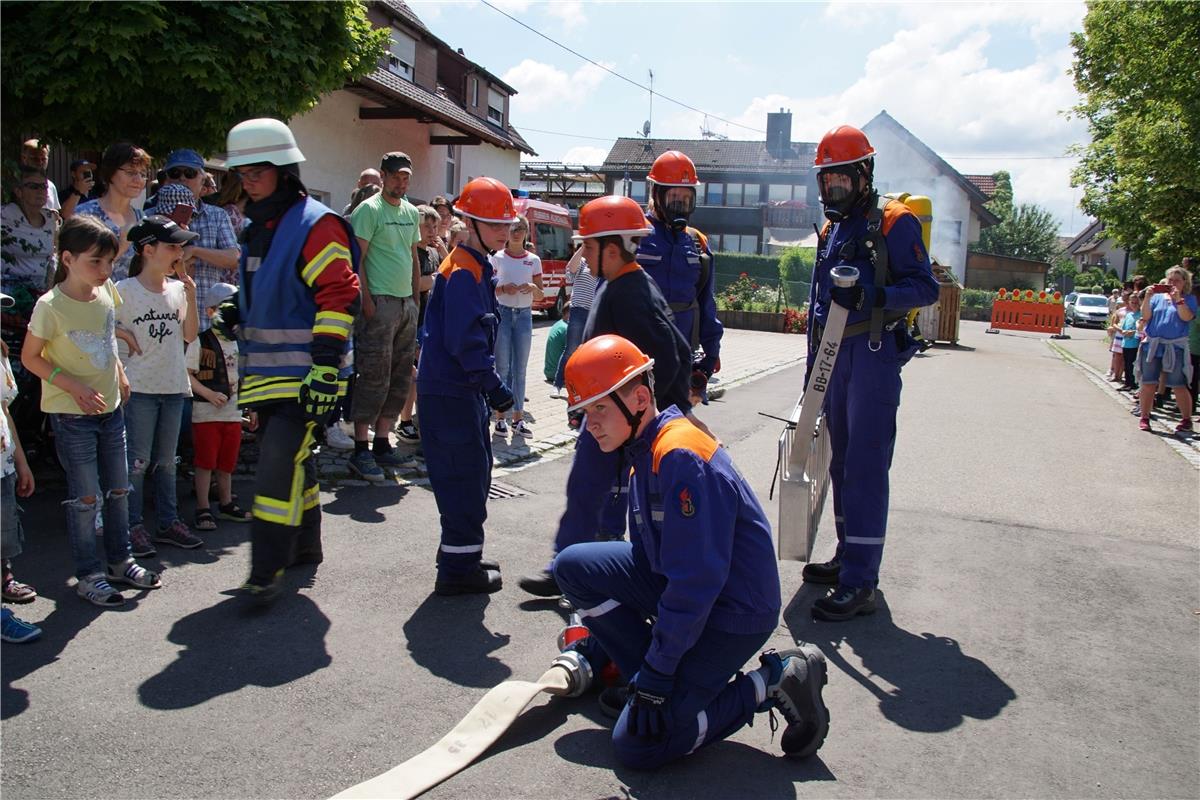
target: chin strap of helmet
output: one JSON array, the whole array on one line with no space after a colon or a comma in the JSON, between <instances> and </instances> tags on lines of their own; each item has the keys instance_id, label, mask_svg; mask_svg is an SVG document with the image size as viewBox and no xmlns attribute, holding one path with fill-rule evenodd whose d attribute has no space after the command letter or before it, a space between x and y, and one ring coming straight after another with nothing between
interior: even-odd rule
<instances>
[{"instance_id":1,"label":"chin strap of helmet","mask_svg":"<svg viewBox=\"0 0 1200 800\"><path fill-rule=\"evenodd\" d=\"M638 431L647 409L643 409L635 413L630 411L628 407L615 390L610 396L616 406L622 413L631 428L630 434L622 444L622 447L627 447L635 441L638 434ZM653 391L652 382L644 373L641 383Z\"/></svg>"}]
</instances>

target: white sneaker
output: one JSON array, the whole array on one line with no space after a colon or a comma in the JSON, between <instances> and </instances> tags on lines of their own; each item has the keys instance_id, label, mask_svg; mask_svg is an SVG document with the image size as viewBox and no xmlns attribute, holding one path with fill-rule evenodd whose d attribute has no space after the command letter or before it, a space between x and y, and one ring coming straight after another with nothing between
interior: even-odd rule
<instances>
[{"instance_id":1,"label":"white sneaker","mask_svg":"<svg viewBox=\"0 0 1200 800\"><path fill-rule=\"evenodd\" d=\"M354 449L355 443L338 425L334 424L326 428L325 433L325 442L327 446L334 449L344 451L349 451Z\"/></svg>"},{"instance_id":2,"label":"white sneaker","mask_svg":"<svg viewBox=\"0 0 1200 800\"><path fill-rule=\"evenodd\" d=\"M534 434L532 430L529 428L524 419L516 421L513 425L513 430L516 435L526 438L533 438Z\"/></svg>"}]
</instances>

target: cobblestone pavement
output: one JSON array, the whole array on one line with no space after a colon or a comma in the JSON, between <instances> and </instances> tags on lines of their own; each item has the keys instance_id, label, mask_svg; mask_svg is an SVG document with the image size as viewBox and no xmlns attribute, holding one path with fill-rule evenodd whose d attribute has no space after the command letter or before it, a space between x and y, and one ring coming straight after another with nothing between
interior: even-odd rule
<instances>
[{"instance_id":1,"label":"cobblestone pavement","mask_svg":"<svg viewBox=\"0 0 1200 800\"><path fill-rule=\"evenodd\" d=\"M544 320L535 320L527 373L525 415L534 433L533 439L526 439L510 434L503 438L494 436L492 441L495 464L500 474L557 458L570 452L576 434L567 428L566 401L553 395L554 387L544 380L543 363L547 336L551 323ZM722 369L710 385L710 392L730 389L778 371L804 359L805 337L797 335L726 329L722 346ZM322 484L345 486L367 485L366 481L353 478L347 465L350 453L325 447L317 449L317 465ZM403 453L416 454L417 462L415 467L393 471L392 478L399 483L419 482L426 477L424 462L418 446L401 441L393 434L393 443ZM255 459L253 444L246 444L239 473L248 474ZM728 402L730 398L725 396L719 402ZM703 408L696 413L703 418Z\"/></svg>"}]
</instances>

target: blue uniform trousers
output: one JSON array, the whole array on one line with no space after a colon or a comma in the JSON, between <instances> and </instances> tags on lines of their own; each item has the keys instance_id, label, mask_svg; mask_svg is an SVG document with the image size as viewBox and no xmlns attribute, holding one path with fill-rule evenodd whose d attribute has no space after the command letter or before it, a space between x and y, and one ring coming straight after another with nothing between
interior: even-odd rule
<instances>
[{"instance_id":1,"label":"blue uniform trousers","mask_svg":"<svg viewBox=\"0 0 1200 800\"><path fill-rule=\"evenodd\" d=\"M428 475L440 515L441 539L437 557L439 579L459 577L476 569L482 556L487 496L491 481L492 453L489 426L489 411L482 394L465 397L422 393L418 395L418 413Z\"/></svg>"},{"instance_id":2,"label":"blue uniform trousers","mask_svg":"<svg viewBox=\"0 0 1200 800\"><path fill-rule=\"evenodd\" d=\"M757 710L754 683L739 670L763 648L771 633L743 634L729 633L706 627L693 647L680 659L670 700L671 731L660 740L633 736L628 731L628 707L623 711L612 732L615 755L626 767L653 769L708 744L726 738L751 721ZM576 544L560 552L554 563L554 573L561 589L577 610L597 643L612 659L626 678L634 675L641 666L651 640L652 629L649 618L657 614L659 600L667 579L652 572L639 544L617 541ZM597 672L604 665L593 663Z\"/></svg>"},{"instance_id":3,"label":"blue uniform trousers","mask_svg":"<svg viewBox=\"0 0 1200 800\"><path fill-rule=\"evenodd\" d=\"M870 352L867 334L843 342L825 402L825 409L832 448L830 472L838 542L837 552L841 559L840 584L856 588L877 585L885 538L889 498L889 473L896 436L896 417L901 387L900 369L895 334L884 331L879 351Z\"/></svg>"},{"instance_id":4,"label":"blue uniform trousers","mask_svg":"<svg viewBox=\"0 0 1200 800\"><path fill-rule=\"evenodd\" d=\"M577 443L567 485L567 506L561 518L555 540L555 553L560 552L571 544L622 538L625 532L628 509L628 465L618 451L605 454L587 429L585 417Z\"/></svg>"}]
</instances>

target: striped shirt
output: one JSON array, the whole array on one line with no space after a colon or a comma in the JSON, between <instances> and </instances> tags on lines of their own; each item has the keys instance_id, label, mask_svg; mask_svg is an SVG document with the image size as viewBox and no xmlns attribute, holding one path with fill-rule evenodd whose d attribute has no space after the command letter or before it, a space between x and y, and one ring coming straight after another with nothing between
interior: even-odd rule
<instances>
[{"instance_id":1,"label":"striped shirt","mask_svg":"<svg viewBox=\"0 0 1200 800\"><path fill-rule=\"evenodd\" d=\"M590 309L595 295L596 281L585 261L580 259L578 272L572 276L572 291L570 300L573 310L580 309Z\"/></svg>"}]
</instances>

